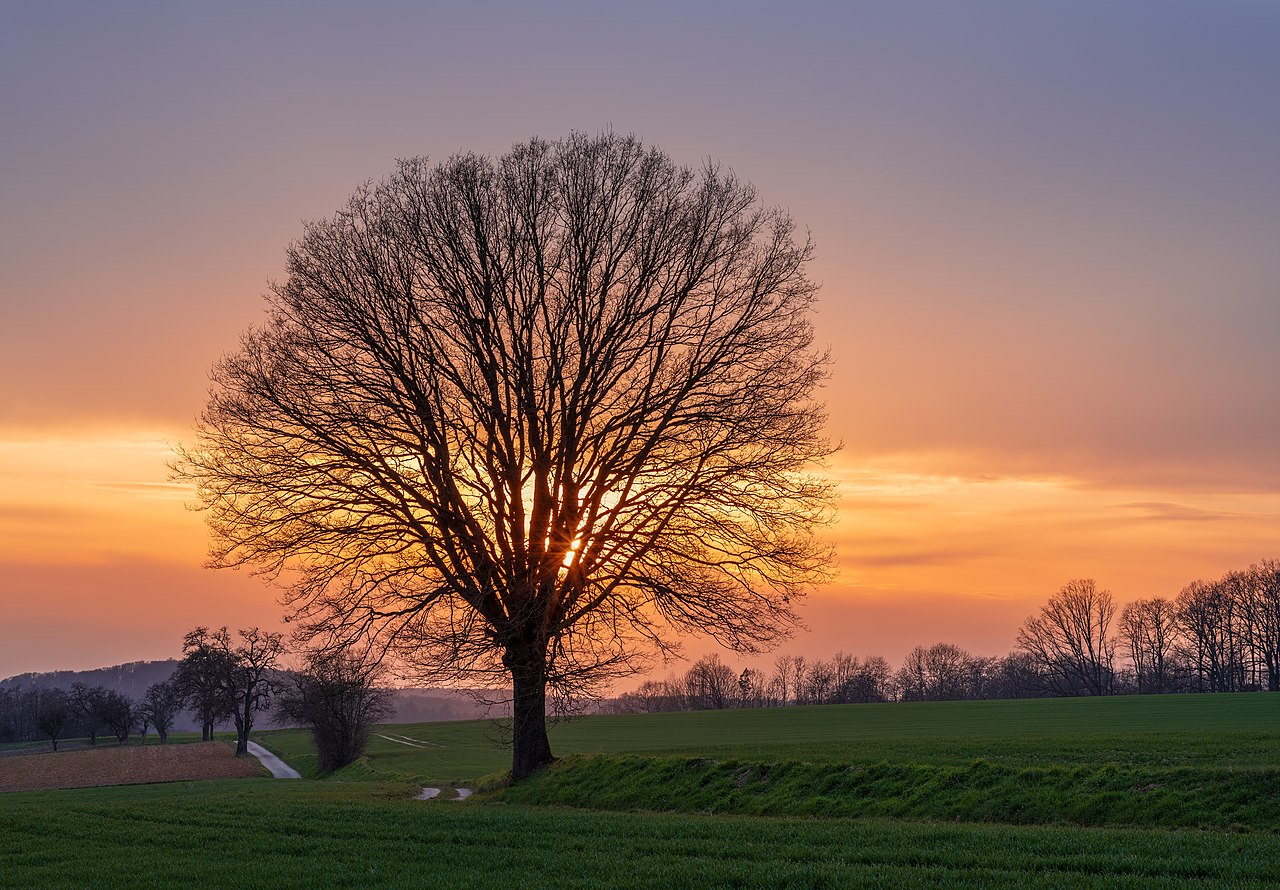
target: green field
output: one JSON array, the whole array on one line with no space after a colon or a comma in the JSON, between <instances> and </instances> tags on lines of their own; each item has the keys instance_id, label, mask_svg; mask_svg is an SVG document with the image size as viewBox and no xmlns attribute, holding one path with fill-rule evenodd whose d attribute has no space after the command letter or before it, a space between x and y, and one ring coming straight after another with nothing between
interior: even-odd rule
<instances>
[{"instance_id":1,"label":"green field","mask_svg":"<svg viewBox=\"0 0 1280 890\"><path fill-rule=\"evenodd\" d=\"M570 887L833 887L856 886L1274 887L1280 867L1280 695L1218 695L1072 700L868 705L588 718L554 727L553 748L566 759L530 782L464 802L412 800L419 784L469 784L505 768L508 756L495 726L485 722L380 727L366 759L326 780L240 780L0 795L0 886L83 886L90 885ZM305 733L261 733L260 740L305 770L315 762ZM997 803L1022 800L1022 810L1004 811Z\"/></svg>"},{"instance_id":2,"label":"green field","mask_svg":"<svg viewBox=\"0 0 1280 890\"><path fill-rule=\"evenodd\" d=\"M1014 767L1097 766L1108 763L1128 767L1248 770L1280 768L1280 697L1256 694L1221 694L998 701L900 703L586 717L552 727L551 736L555 754L630 754L769 762L967 765L977 760ZM378 771L437 783L467 783L509 767L509 751L503 746L500 726L484 721L389 726L375 733L368 750L370 762ZM262 742L304 771L315 768L307 733L288 731L261 734ZM413 747L382 736L404 736L426 747Z\"/></svg>"},{"instance_id":3,"label":"green field","mask_svg":"<svg viewBox=\"0 0 1280 890\"><path fill-rule=\"evenodd\" d=\"M1272 887L1280 857L1280 839L1273 835L1098 829L1028 828L855 820L609 813L505 805L410 801L402 788L369 783L241 781L15 794L0 799L0 885L37 887L130 886L294 887L428 886L469 887L811 887L892 886L1001 887Z\"/></svg>"}]
</instances>

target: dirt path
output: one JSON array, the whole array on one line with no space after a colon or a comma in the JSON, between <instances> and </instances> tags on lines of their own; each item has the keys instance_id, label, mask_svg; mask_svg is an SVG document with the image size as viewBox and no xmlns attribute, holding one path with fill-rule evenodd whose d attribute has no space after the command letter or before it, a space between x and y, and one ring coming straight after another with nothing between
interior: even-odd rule
<instances>
[{"instance_id":1,"label":"dirt path","mask_svg":"<svg viewBox=\"0 0 1280 890\"><path fill-rule=\"evenodd\" d=\"M430 800L439 798L442 789L434 787L423 787L422 791L414 798L420 800ZM465 800L473 794L473 789L458 787L453 789L457 793L455 797L443 799L449 800L460 801Z\"/></svg>"},{"instance_id":2,"label":"dirt path","mask_svg":"<svg viewBox=\"0 0 1280 890\"><path fill-rule=\"evenodd\" d=\"M280 779L300 779L301 775L298 771L291 767L276 755L256 742L249 740L247 744L248 752L258 759L271 773L273 777Z\"/></svg>"}]
</instances>

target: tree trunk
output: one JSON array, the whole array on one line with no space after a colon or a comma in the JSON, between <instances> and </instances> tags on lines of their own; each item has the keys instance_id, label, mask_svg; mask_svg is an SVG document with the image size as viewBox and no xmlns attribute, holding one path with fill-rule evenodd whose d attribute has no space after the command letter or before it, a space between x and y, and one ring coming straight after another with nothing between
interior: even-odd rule
<instances>
[{"instance_id":1,"label":"tree trunk","mask_svg":"<svg viewBox=\"0 0 1280 890\"><path fill-rule=\"evenodd\" d=\"M235 756L248 756L247 746L248 736L252 726L252 710L250 697L246 696L243 712L236 711L237 741Z\"/></svg>"},{"instance_id":2,"label":"tree trunk","mask_svg":"<svg viewBox=\"0 0 1280 890\"><path fill-rule=\"evenodd\" d=\"M504 662L511 671L513 680L513 744L512 781L520 781L553 761L546 725L545 645L539 648L535 646L521 647L522 651L508 650Z\"/></svg>"}]
</instances>

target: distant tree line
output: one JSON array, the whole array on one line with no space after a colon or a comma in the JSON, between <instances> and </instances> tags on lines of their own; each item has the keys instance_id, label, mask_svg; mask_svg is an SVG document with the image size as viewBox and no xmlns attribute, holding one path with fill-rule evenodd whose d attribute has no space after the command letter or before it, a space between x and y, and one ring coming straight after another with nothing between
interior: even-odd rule
<instances>
[{"instance_id":1,"label":"distant tree line","mask_svg":"<svg viewBox=\"0 0 1280 890\"><path fill-rule=\"evenodd\" d=\"M148 730L154 729L164 744L176 716L183 708L182 696L172 683L167 681L150 685L142 699L135 700L121 692L99 685L73 684L68 690L58 687L44 688L36 686L0 688L0 742L19 742L49 739L55 751L59 741L68 738L87 738L90 745L96 746L100 737L112 738L119 744L126 744L134 735L144 740Z\"/></svg>"},{"instance_id":2,"label":"distant tree line","mask_svg":"<svg viewBox=\"0 0 1280 890\"><path fill-rule=\"evenodd\" d=\"M1197 692L1280 691L1280 560L1267 560L1215 580L1192 582L1174 600L1158 597L1133 601L1118 610L1109 591L1099 589L1092 579L1071 580L1020 626L1015 650L1004 656L978 656L948 642L913 648L895 671L882 656L861 658L841 652L827 660L782 654L769 670L735 669L713 654L696 661L683 675L645 682L637 689L601 704L604 711L638 712L839 703L1019 698L1026 697Z\"/></svg>"},{"instance_id":3,"label":"distant tree line","mask_svg":"<svg viewBox=\"0 0 1280 890\"><path fill-rule=\"evenodd\" d=\"M238 756L248 752L248 739L259 714L273 707L279 719L311 729L322 771L334 770L353 762L362 752L374 724L392 715L394 691L376 686L377 671L346 650L303 652L300 670L285 670L279 665L285 650L281 635L254 628L240 631L235 639L225 627L215 631L198 626L183 637L183 657L168 679L151 684L138 701L105 686L75 683L68 689L35 685L0 687L0 742L50 741L55 752L63 739L86 739L91 747L107 734L122 746L135 736L142 744L149 729L154 729L163 745L180 711L192 712L201 726L203 741L212 740L215 727L231 721L236 731Z\"/></svg>"}]
</instances>

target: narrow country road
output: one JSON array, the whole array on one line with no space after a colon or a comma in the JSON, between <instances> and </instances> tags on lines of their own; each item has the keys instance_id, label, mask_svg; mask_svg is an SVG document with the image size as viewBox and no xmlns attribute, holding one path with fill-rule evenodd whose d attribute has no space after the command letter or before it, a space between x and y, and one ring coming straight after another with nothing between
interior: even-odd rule
<instances>
[{"instance_id":1,"label":"narrow country road","mask_svg":"<svg viewBox=\"0 0 1280 890\"><path fill-rule=\"evenodd\" d=\"M249 753L257 757L260 761L271 773L275 778L286 779L301 779L300 774L277 756L259 744L253 741L247 741L247 748Z\"/></svg>"}]
</instances>

